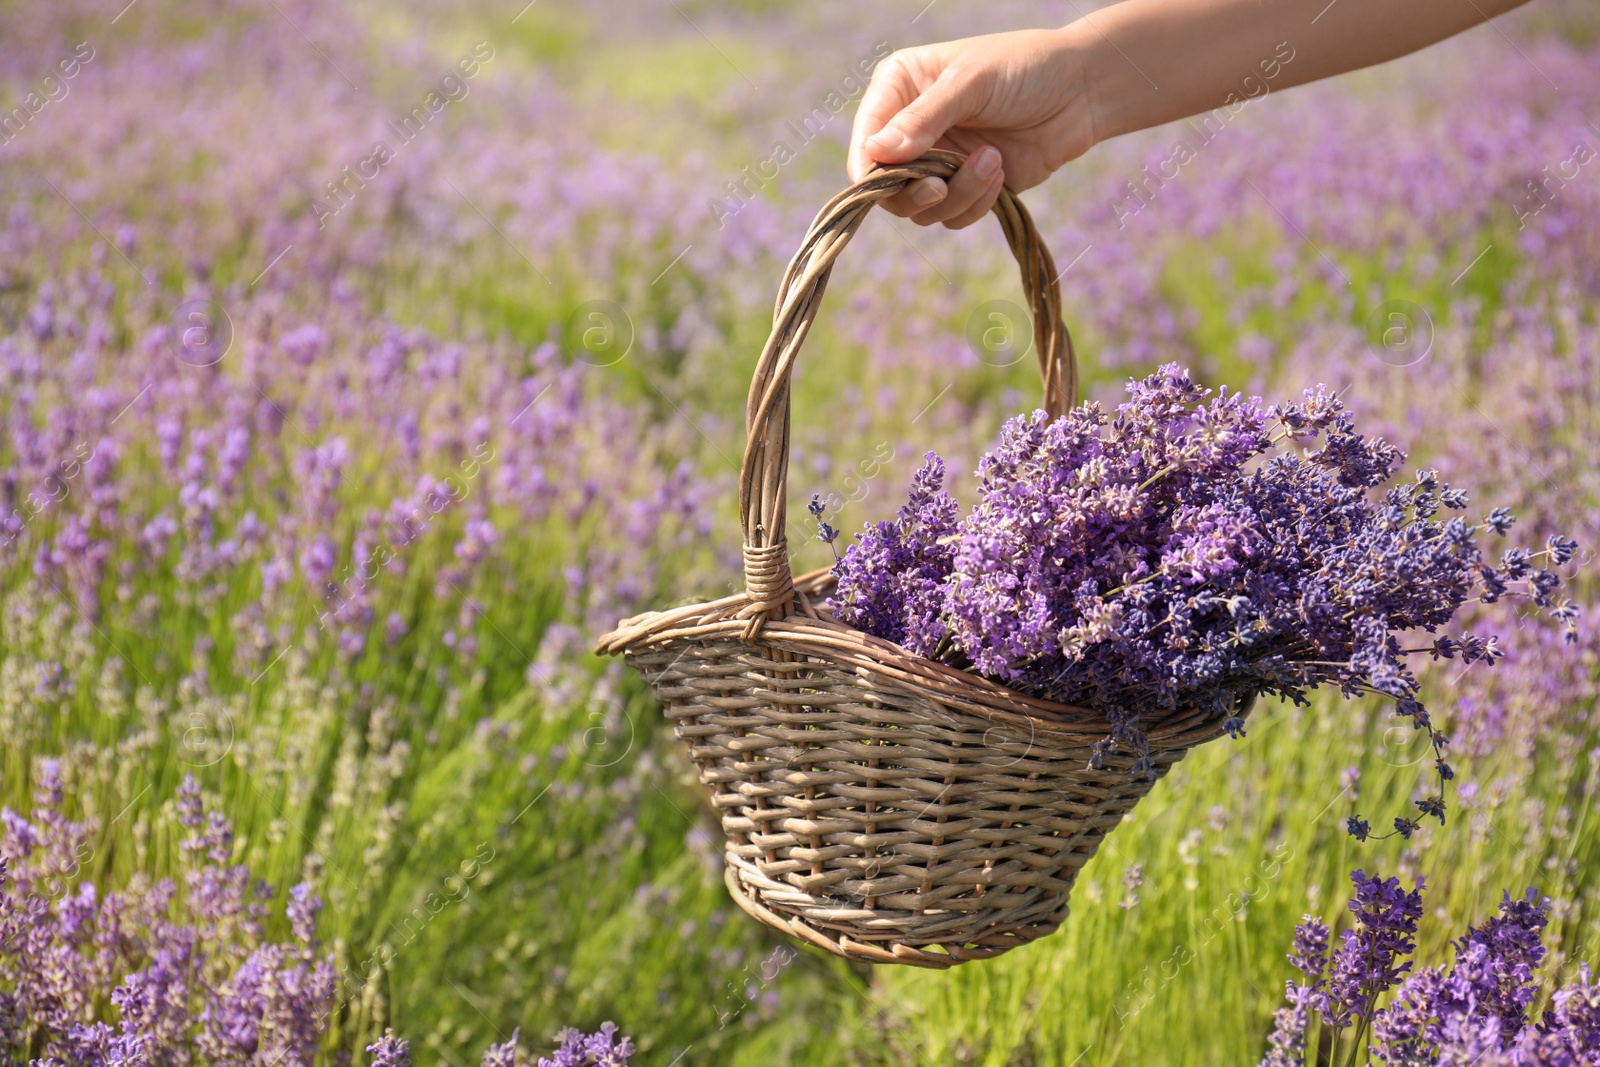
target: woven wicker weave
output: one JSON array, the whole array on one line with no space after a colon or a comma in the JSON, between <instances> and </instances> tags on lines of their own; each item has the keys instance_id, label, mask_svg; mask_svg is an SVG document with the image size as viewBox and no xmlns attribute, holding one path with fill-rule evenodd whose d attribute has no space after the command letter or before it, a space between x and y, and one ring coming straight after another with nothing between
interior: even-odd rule
<instances>
[{"instance_id":1,"label":"woven wicker weave","mask_svg":"<svg viewBox=\"0 0 1600 1067\"><path fill-rule=\"evenodd\" d=\"M876 202L923 176L951 177L961 157L938 151L916 162L879 169L832 200L817 217L782 281L771 334L756 368L749 398L740 495L746 591L717 601L635 616L599 640L601 653L622 653L653 689L710 792L726 833L726 885L741 908L778 929L852 960L937 967L993 956L1052 932L1064 921L1073 880L1103 839L1153 784L1129 773L1130 760L1111 757L1102 771L1089 769L1090 745L1110 731L1103 714L1027 697L841 624L824 607L834 582L825 570L792 579L785 539L790 373L839 254ZM1048 412L1059 416L1076 392L1076 361L1060 315L1056 270L1021 202L1004 189L995 208L1017 261L1032 311ZM1193 747L1222 733L1220 718L1184 713L1143 719L1157 776Z\"/></svg>"}]
</instances>

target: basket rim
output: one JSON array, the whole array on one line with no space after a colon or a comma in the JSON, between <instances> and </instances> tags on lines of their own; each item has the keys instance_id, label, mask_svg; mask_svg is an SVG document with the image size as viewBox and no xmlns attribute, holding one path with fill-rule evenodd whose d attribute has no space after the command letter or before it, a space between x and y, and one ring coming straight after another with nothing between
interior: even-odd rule
<instances>
[{"instance_id":1,"label":"basket rim","mask_svg":"<svg viewBox=\"0 0 1600 1067\"><path fill-rule=\"evenodd\" d=\"M760 633L751 638L743 611L752 601L745 590L717 600L645 612L622 620L596 641L595 652L602 655L638 653L686 641L737 640L746 645L823 658L877 675L902 687L912 686L952 708L1055 735L1095 741L1111 734L1112 727L1103 712L1026 695L991 679L914 653L898 644L844 624L814 601L833 584L832 568L821 568L794 579L794 597L782 619L767 620ZM1187 748L1221 732L1224 716L1189 708L1156 713L1140 725L1151 743L1159 747L1175 744ZM1246 717L1255 699L1250 697L1235 713Z\"/></svg>"}]
</instances>

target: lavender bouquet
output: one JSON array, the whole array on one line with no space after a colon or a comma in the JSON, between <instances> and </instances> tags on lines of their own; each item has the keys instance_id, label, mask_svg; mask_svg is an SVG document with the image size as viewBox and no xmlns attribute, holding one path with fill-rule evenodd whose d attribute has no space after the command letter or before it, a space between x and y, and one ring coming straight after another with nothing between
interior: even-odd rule
<instances>
[{"instance_id":1,"label":"lavender bouquet","mask_svg":"<svg viewBox=\"0 0 1600 1067\"><path fill-rule=\"evenodd\" d=\"M1204 389L1175 363L1128 387L1129 399L1111 415L1089 402L1050 422L1042 411L1012 419L979 467L979 500L966 516L943 487L944 463L930 452L897 519L868 526L836 563L837 590L829 605L837 619L918 653L984 675L1026 694L1103 711L1114 729L1094 750L1095 767L1113 752L1132 755L1134 773L1153 774L1140 718L1163 711L1192 707L1217 714L1234 737L1244 733L1239 710L1247 697L1269 693L1303 703L1310 688L1331 683L1347 696L1371 692L1394 698L1396 711L1429 735L1440 780L1439 793L1420 800L1421 816L1396 819L1396 832L1409 836L1426 814L1444 820L1445 735L1435 730L1407 658L1417 655L1491 664L1501 655L1494 637L1439 632L1465 604L1521 595L1571 626L1578 609L1552 599L1575 542L1553 536L1540 552L1513 547L1495 564L1485 559L1479 533L1507 534L1513 516L1498 508L1476 524L1443 513L1467 508L1467 495L1426 470L1379 493L1406 457L1392 444L1359 434L1338 396L1319 386L1297 403L1265 407L1260 399ZM830 544L837 537L816 497L811 508ZM1350 831L1364 839L1370 825L1352 816ZM1407 631L1433 635L1408 647Z\"/></svg>"}]
</instances>

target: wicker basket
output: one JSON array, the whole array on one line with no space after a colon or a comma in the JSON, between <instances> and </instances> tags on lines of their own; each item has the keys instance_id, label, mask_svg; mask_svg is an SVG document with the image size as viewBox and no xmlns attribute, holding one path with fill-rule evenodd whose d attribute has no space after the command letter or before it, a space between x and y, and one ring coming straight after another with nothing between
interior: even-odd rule
<instances>
[{"instance_id":1,"label":"wicker basket","mask_svg":"<svg viewBox=\"0 0 1600 1067\"><path fill-rule=\"evenodd\" d=\"M748 402L740 497L746 591L720 600L632 617L599 640L599 652L621 654L650 683L710 792L726 836L725 882L734 899L753 917L850 960L941 968L997 955L1054 931L1065 919L1073 878L1153 782L1129 773L1130 760L1112 757L1102 771L1089 769L1090 745L1110 731L1103 714L1030 698L840 624L824 608L834 582L825 570L793 579L785 541L790 371L821 300L834 261L875 204L921 176L951 177L962 157L938 151L914 163L879 169L825 205L782 279L772 332L756 368ZM1056 269L1022 203L1004 189L995 208L1016 258L1033 315L1047 410L1058 416L1076 392L1076 366L1069 336L1061 322ZM1184 713L1142 720L1158 777L1191 748L1222 733L1220 718Z\"/></svg>"}]
</instances>

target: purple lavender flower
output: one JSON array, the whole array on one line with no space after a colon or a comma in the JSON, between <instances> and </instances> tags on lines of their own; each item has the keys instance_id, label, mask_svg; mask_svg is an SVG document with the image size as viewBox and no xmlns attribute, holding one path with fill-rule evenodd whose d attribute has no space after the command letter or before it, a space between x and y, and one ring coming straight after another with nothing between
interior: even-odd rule
<instances>
[{"instance_id":1,"label":"purple lavender flower","mask_svg":"<svg viewBox=\"0 0 1600 1067\"><path fill-rule=\"evenodd\" d=\"M1305 1061L1306 1032L1310 1019L1310 1011L1313 995L1309 987L1287 982L1286 1005L1274 1013L1274 1027L1268 1038L1269 1050L1260 1062L1260 1067L1302 1067Z\"/></svg>"},{"instance_id":2,"label":"purple lavender flower","mask_svg":"<svg viewBox=\"0 0 1600 1067\"><path fill-rule=\"evenodd\" d=\"M602 1024L595 1034L587 1034L571 1028L556 1034L558 1046L552 1057L541 1057L537 1062L537 1067L628 1067L628 1060L634 1051L633 1042L627 1036L617 1037L617 1025L609 1021Z\"/></svg>"},{"instance_id":3,"label":"purple lavender flower","mask_svg":"<svg viewBox=\"0 0 1600 1067\"><path fill-rule=\"evenodd\" d=\"M486 1048L481 1060L481 1067L517 1067L516 1059L520 1034L520 1029L514 1029L510 1038L505 1042L498 1044L492 1044Z\"/></svg>"},{"instance_id":4,"label":"purple lavender flower","mask_svg":"<svg viewBox=\"0 0 1600 1067\"><path fill-rule=\"evenodd\" d=\"M1409 893L1403 890L1397 878L1382 879L1359 870L1350 875L1356 889L1348 907L1356 917L1358 928L1345 931L1342 944L1331 957L1326 988L1318 999L1323 1018L1330 1025L1341 1028L1350 1025L1353 1018L1370 1018L1377 996L1394 985L1412 964L1399 961L1414 950L1423 886L1421 878Z\"/></svg>"},{"instance_id":5,"label":"purple lavender flower","mask_svg":"<svg viewBox=\"0 0 1600 1067\"><path fill-rule=\"evenodd\" d=\"M305 883L299 883L291 889L289 902L285 909L296 939L305 945L311 946L315 939L317 916L322 907L322 901L314 894L310 885Z\"/></svg>"},{"instance_id":6,"label":"purple lavender flower","mask_svg":"<svg viewBox=\"0 0 1600 1067\"><path fill-rule=\"evenodd\" d=\"M1297 925L1292 948L1289 957L1294 966L1302 972L1311 983L1318 984L1322 981L1327 962L1327 954L1329 943L1329 930L1326 924L1312 916L1304 916L1301 923Z\"/></svg>"},{"instance_id":7,"label":"purple lavender flower","mask_svg":"<svg viewBox=\"0 0 1600 1067\"><path fill-rule=\"evenodd\" d=\"M366 1051L371 1054L370 1067L410 1067L411 1061L408 1042L395 1037L391 1029L386 1029L384 1035L375 1042L366 1047Z\"/></svg>"}]
</instances>

